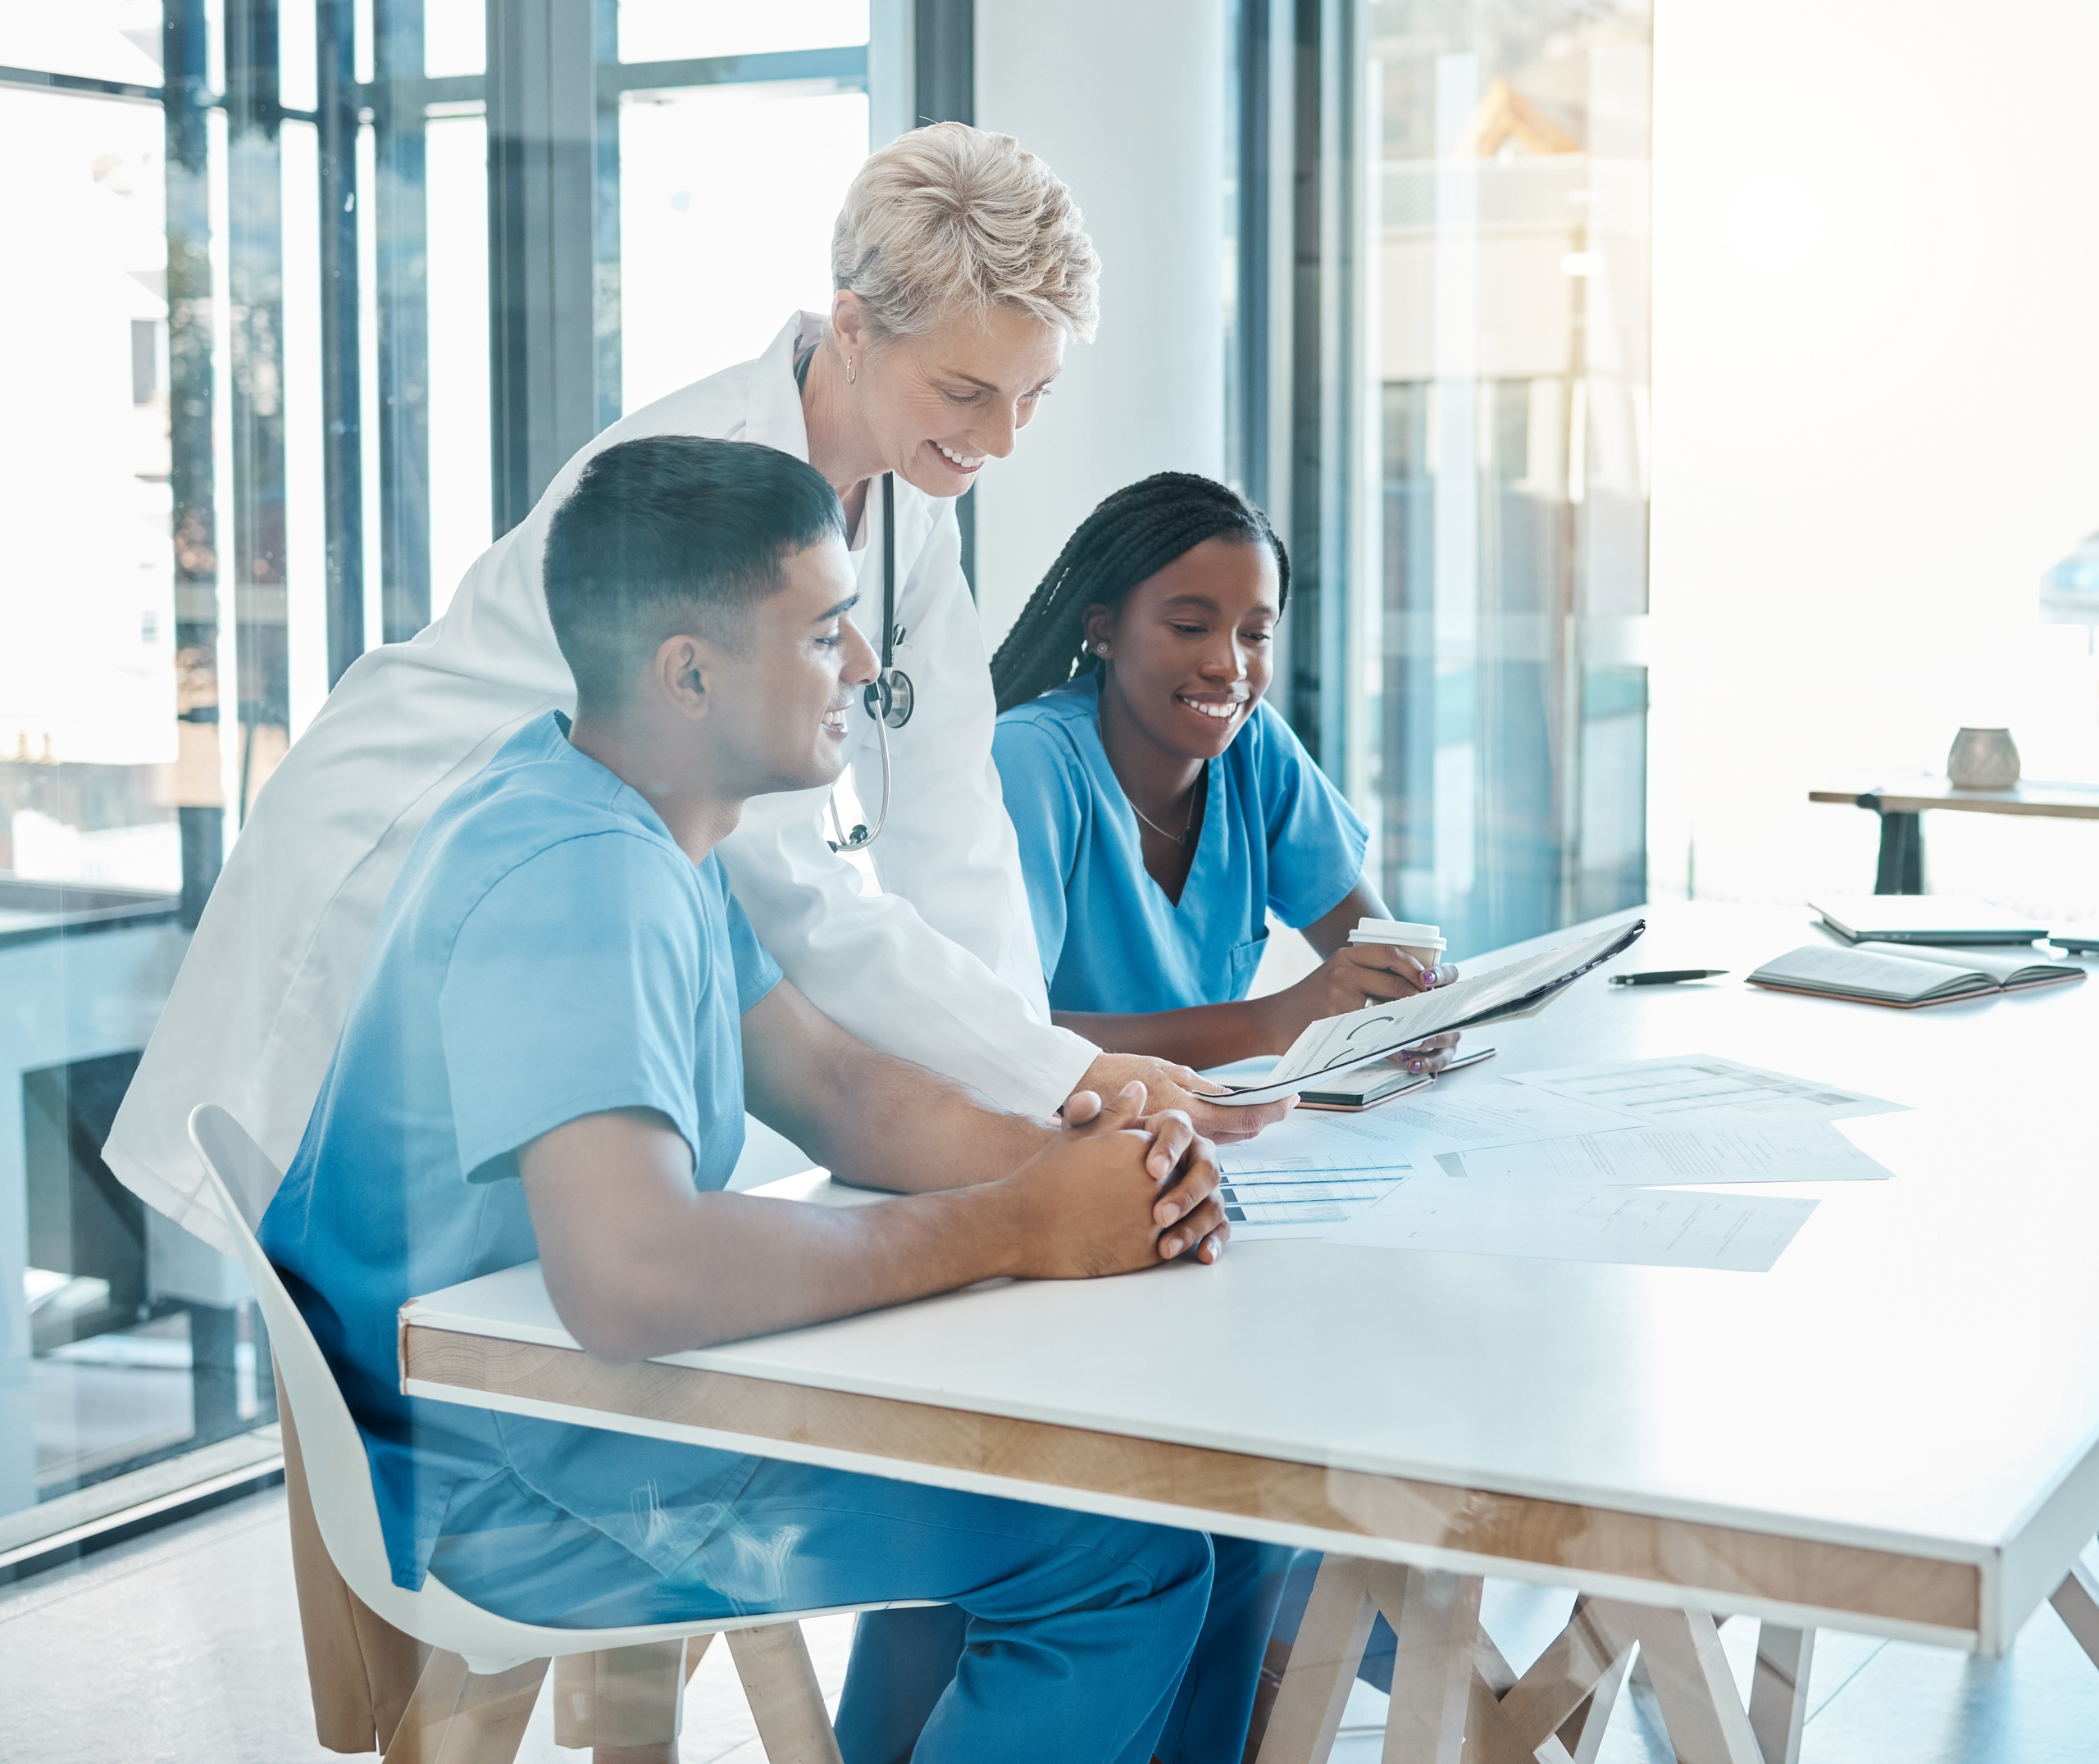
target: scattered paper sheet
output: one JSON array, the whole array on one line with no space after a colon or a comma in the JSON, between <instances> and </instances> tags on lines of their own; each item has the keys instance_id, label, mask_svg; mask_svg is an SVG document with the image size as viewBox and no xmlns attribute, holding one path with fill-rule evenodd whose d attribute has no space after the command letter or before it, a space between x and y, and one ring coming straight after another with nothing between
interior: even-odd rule
<instances>
[{"instance_id":1,"label":"scattered paper sheet","mask_svg":"<svg viewBox=\"0 0 2099 1764\"><path fill-rule=\"evenodd\" d=\"M1611 1185L1664 1184L1701 1182L1774 1182L1887 1180L1892 1173L1825 1122L1798 1125L1659 1128L1637 1128L1439 1154L1433 1160L1446 1176L1464 1179L1546 1179Z\"/></svg>"},{"instance_id":2,"label":"scattered paper sheet","mask_svg":"<svg viewBox=\"0 0 2099 1764\"><path fill-rule=\"evenodd\" d=\"M1288 1172L1262 1174L1250 1179L1232 1179L1220 1185L1219 1197L1232 1226L1235 1242L1286 1237L1314 1237L1368 1211L1397 1186L1409 1172L1402 1170L1320 1176Z\"/></svg>"},{"instance_id":3,"label":"scattered paper sheet","mask_svg":"<svg viewBox=\"0 0 2099 1764\"><path fill-rule=\"evenodd\" d=\"M1349 1247L1452 1252L1492 1256L1768 1272L1817 1206L1815 1202L1764 1196L1735 1197L1556 1183L1457 1181L1441 1176L1405 1180L1373 1209L1327 1234L1327 1241Z\"/></svg>"},{"instance_id":4,"label":"scattered paper sheet","mask_svg":"<svg viewBox=\"0 0 2099 1764\"><path fill-rule=\"evenodd\" d=\"M1331 1171L1403 1166L1450 1149L1625 1129L1639 1125L1639 1116L1500 1079L1469 1075L1448 1090L1439 1086L1400 1098L1360 1113L1342 1114L1300 1110L1254 1139L1219 1148L1219 1168L1229 1175L1259 1171Z\"/></svg>"},{"instance_id":5,"label":"scattered paper sheet","mask_svg":"<svg viewBox=\"0 0 2099 1764\"><path fill-rule=\"evenodd\" d=\"M1746 1066L1714 1056L1698 1055L1596 1064L1512 1075L1509 1081L1549 1091L1557 1095L1628 1112L1649 1125L1723 1125L1751 1117L1760 1121L1823 1121L1899 1110L1904 1106L1828 1084Z\"/></svg>"}]
</instances>

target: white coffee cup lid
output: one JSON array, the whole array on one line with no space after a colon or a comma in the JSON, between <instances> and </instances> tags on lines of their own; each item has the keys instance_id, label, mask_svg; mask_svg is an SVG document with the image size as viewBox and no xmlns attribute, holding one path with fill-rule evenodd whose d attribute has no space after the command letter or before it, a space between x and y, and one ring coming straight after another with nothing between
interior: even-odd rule
<instances>
[{"instance_id":1,"label":"white coffee cup lid","mask_svg":"<svg viewBox=\"0 0 2099 1764\"><path fill-rule=\"evenodd\" d=\"M1364 917L1350 934L1350 942L1442 948L1447 946L1437 925Z\"/></svg>"}]
</instances>

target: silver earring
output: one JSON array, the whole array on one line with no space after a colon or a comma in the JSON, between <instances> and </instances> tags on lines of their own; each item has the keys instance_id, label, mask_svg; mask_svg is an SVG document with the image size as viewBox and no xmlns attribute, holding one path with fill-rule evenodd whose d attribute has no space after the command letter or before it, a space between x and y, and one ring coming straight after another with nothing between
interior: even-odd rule
<instances>
[{"instance_id":1,"label":"silver earring","mask_svg":"<svg viewBox=\"0 0 2099 1764\"><path fill-rule=\"evenodd\" d=\"M854 363L849 358L845 363L845 370L849 384L855 383L856 379L856 370Z\"/></svg>"}]
</instances>

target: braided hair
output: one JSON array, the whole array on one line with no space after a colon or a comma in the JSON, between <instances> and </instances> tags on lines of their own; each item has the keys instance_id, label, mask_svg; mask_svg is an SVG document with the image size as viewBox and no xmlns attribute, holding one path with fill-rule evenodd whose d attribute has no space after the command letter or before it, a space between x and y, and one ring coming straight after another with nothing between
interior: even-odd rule
<instances>
[{"instance_id":1,"label":"braided hair","mask_svg":"<svg viewBox=\"0 0 2099 1764\"><path fill-rule=\"evenodd\" d=\"M1001 712L1095 670L1099 663L1087 647L1084 619L1089 607L1119 608L1136 587L1200 543L1213 538L1270 547L1277 561L1280 586L1279 607L1286 606L1291 572L1286 552L1263 512L1223 484L1195 474L1163 471L1112 493L1090 514L1068 540L996 652L990 664L997 708Z\"/></svg>"}]
</instances>

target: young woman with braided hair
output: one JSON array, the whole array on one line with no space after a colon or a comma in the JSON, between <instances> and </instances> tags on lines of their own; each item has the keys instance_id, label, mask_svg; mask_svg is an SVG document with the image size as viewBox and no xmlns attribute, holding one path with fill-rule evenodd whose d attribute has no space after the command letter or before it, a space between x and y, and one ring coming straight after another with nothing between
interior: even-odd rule
<instances>
[{"instance_id":1,"label":"young woman with braided hair","mask_svg":"<svg viewBox=\"0 0 2099 1764\"><path fill-rule=\"evenodd\" d=\"M1363 869L1367 830L1277 713L1261 702L1271 680L1273 633L1288 599L1289 558L1263 515L1224 485L1190 473L1160 473L1110 495L1075 531L992 660L999 714L994 748L1007 809L1015 825L1054 1019L1104 1048L1164 1057L1199 1068L1282 1051L1314 1020L1414 993L1453 976L1450 969L1425 971L1399 948L1347 944L1359 920L1389 915ZM1323 965L1296 985L1258 1000L1245 996L1265 948L1269 912L1305 935ZM1413 1070L1433 1070L1447 1055L1430 1044L1408 1053Z\"/></svg>"},{"instance_id":2,"label":"young woman with braided hair","mask_svg":"<svg viewBox=\"0 0 2099 1764\"><path fill-rule=\"evenodd\" d=\"M1364 871L1367 830L1263 697L1271 679L1273 632L1287 601L1290 561L1264 516L1222 484L1187 473L1160 473L1110 495L1075 531L994 657L995 755L1020 856L1054 1021L1107 1049L1145 1053L1200 1068L1284 1051L1309 1022L1454 979L1455 969L1424 971L1400 949L1346 943L1359 919L1388 916ZM1284 1586L1317 1570L1286 1548L1216 1536L1211 1604L1155 1753L1164 1764L1195 1764L1241 1757ZM1310 941L1323 965L1298 984L1262 999L1247 999L1273 912ZM1405 1051L1411 1070L1437 1070L1457 1038L1447 1035Z\"/></svg>"}]
</instances>

